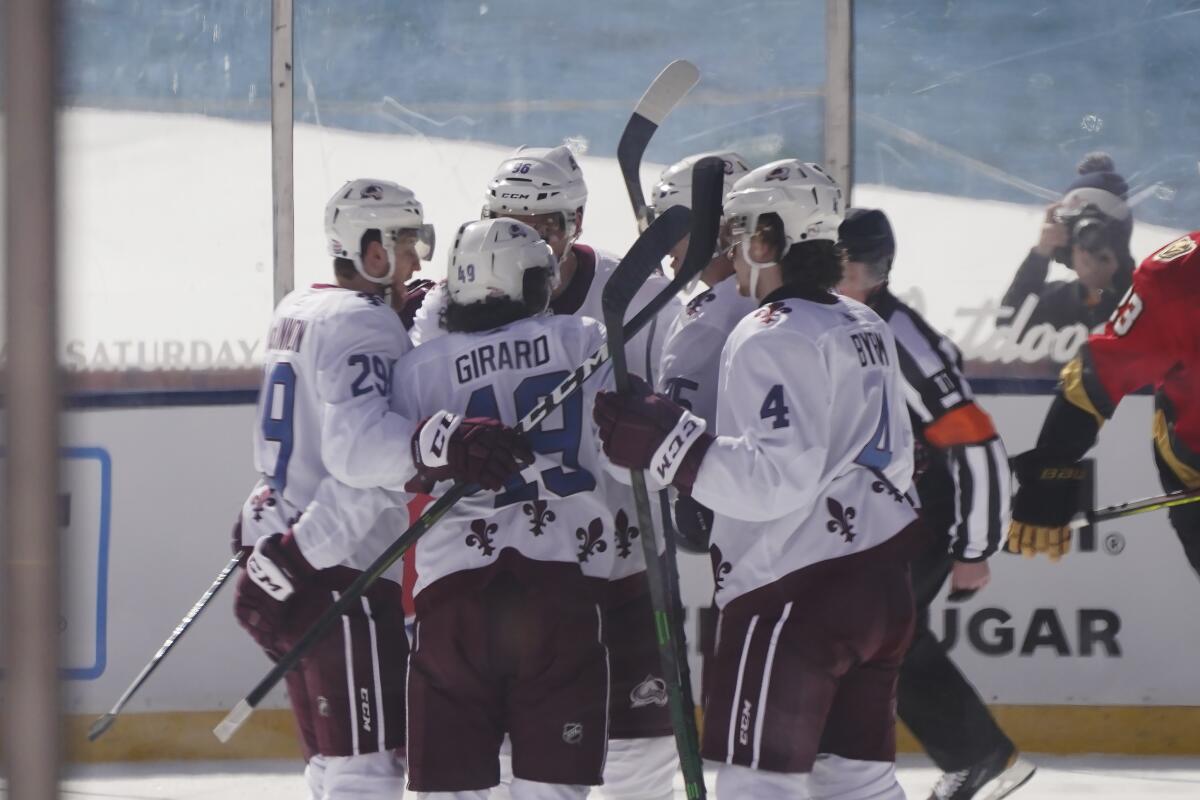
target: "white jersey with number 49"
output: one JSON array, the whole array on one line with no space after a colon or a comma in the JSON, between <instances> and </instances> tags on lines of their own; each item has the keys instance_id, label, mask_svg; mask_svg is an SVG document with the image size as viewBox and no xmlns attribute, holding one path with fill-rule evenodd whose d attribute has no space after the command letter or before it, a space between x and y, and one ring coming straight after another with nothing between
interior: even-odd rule
<instances>
[{"instance_id":1,"label":"white jersey with number 49","mask_svg":"<svg viewBox=\"0 0 1200 800\"><path fill-rule=\"evenodd\" d=\"M913 439L894 339L887 325L869 308L852 300L822 294L800 299L780 293L742 320L729 337L722 356L715 442L705 455L693 487L692 496L715 512L712 540L716 562L716 602L721 608L737 597L818 562L852 555L882 544L916 519L912 487Z\"/></svg>"},{"instance_id":2,"label":"white jersey with number 49","mask_svg":"<svg viewBox=\"0 0 1200 800\"><path fill-rule=\"evenodd\" d=\"M597 489L603 458L591 419L595 393L610 384L611 368L605 365L525 437L537 459L498 492L481 491L462 500L419 542L415 594L446 575L491 564L505 548L513 548L532 560L575 564L586 577L608 578L614 556L631 544L617 538L607 500ZM414 349L399 362L405 378L395 383L393 406L408 417L421 418L444 408L468 417L492 417L514 426L605 342L602 324L582 317L541 315L482 333L447 333Z\"/></svg>"},{"instance_id":3,"label":"white jersey with number 49","mask_svg":"<svg viewBox=\"0 0 1200 800\"><path fill-rule=\"evenodd\" d=\"M327 285L316 285L289 293L276 309L270 330L253 440L255 465L287 518L307 508L314 499L322 500L328 509L352 504L353 491L382 487L399 490L414 473L409 446L415 424L390 410L391 379L396 361L412 347L396 313L379 297ZM331 487L329 477L347 486ZM319 497L318 489L324 482L327 491Z\"/></svg>"}]
</instances>

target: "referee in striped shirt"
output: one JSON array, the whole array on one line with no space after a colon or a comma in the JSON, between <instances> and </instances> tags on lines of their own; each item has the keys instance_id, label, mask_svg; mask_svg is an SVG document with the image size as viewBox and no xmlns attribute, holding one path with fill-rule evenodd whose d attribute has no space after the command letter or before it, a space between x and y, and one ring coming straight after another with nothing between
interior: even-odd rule
<instances>
[{"instance_id":1,"label":"referee in striped shirt","mask_svg":"<svg viewBox=\"0 0 1200 800\"><path fill-rule=\"evenodd\" d=\"M1035 767L1018 757L1016 747L998 726L977 692L953 663L929 628L929 607L949 575L952 592L966 596L984 587L989 579L988 557L996 552L1009 517L1010 479L1007 455L989 416L976 402L962 371L962 357L956 346L888 290L888 281L896 244L887 216L880 210L850 208L838 232L845 255L844 276L836 291L871 306L890 326L895 336L916 443L916 484L926 522L936 541L911 564L918 619L913 643L901 670L898 689L898 713L943 773L929 800L965 800L976 797L1002 798L1028 780Z\"/></svg>"}]
</instances>

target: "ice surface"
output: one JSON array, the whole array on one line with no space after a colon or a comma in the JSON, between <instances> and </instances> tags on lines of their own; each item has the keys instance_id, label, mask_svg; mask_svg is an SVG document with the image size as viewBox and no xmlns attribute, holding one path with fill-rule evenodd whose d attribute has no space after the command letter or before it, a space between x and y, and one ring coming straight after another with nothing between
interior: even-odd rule
<instances>
[{"instance_id":1,"label":"ice surface","mask_svg":"<svg viewBox=\"0 0 1200 800\"><path fill-rule=\"evenodd\" d=\"M63 785L63 798L120 798L131 800L298 800L306 794L297 761L198 762L184 762L94 765L73 767ZM1053 800L1078 797L1136 800L1143 798L1200 798L1200 758L1157 758L1092 755L1068 757L1032 756L1040 769L1028 785L1012 796L1018 800ZM901 760L900 781L910 798L925 798L939 774L924 758L906 757ZM683 799L682 783L678 783L676 796ZM709 772L710 792L714 774Z\"/></svg>"}]
</instances>

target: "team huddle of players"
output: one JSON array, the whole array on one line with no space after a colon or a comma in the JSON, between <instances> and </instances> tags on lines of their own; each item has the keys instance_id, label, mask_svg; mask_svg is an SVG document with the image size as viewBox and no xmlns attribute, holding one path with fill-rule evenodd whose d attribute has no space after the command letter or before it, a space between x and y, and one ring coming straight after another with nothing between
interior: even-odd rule
<instances>
[{"instance_id":1,"label":"team huddle of players","mask_svg":"<svg viewBox=\"0 0 1200 800\"><path fill-rule=\"evenodd\" d=\"M236 600L237 619L273 659L286 651L409 524L408 503L417 494L439 495L457 480L478 486L419 541L415 556L415 625L406 633L399 567L383 577L285 680L305 753L311 798L400 798L406 785L423 797L581 798L598 785L608 798L667 800L678 767L628 471L653 466L654 489L669 491L682 543L711 554L721 623L706 680L702 755L718 765L718 797L902 798L894 773L896 687L914 635L922 636L908 565L936 548L941 584L951 567L955 588L980 588L1008 517L1007 459L988 417L975 405L955 350L886 292L886 269L855 298L849 266L890 262L895 245L878 212L846 211L839 186L816 165L788 159L753 169L728 152L721 244L701 276L707 287L686 304L676 299L625 346L637 390L618 394L605 366L532 431L512 427L605 341L599 298L617 259L581 243L587 192L581 168L567 147L519 150L503 162L486 186L483 219L462 224L453 238L445 282L406 289L435 242L414 192L384 179L351 180L329 201L325 222L335 281L294 291L275 309L254 435L255 466L263 477L243 505L233 540L248 553ZM1013 788L1033 773L1000 731L981 753L935 758L947 773L934 797L968 797L1005 770ZM1086 359L1062 402L1101 418L1120 397ZM1016 546L1047 549L1067 523L1017 494ZM658 211L690 201L691 168L698 155L664 172L652 201ZM1022 492L1058 492L1036 469L1074 454L1038 447L1054 458L1022 457ZM668 284L657 274L638 290L630 317ZM1115 324L1128 334L1143 306L1134 292ZM945 512L944 539L929 535L921 506ZM1197 236L1158 253L1190 260Z\"/></svg>"}]
</instances>

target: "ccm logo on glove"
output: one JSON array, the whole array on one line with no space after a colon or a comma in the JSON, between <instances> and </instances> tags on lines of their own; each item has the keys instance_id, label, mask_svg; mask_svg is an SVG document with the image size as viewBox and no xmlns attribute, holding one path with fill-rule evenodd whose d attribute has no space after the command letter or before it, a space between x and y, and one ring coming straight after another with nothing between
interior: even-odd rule
<instances>
[{"instance_id":1,"label":"ccm logo on glove","mask_svg":"<svg viewBox=\"0 0 1200 800\"><path fill-rule=\"evenodd\" d=\"M653 460L655 473L662 483L668 485L672 483L679 466L691 445L704 433L706 426L705 420L685 411L680 417L674 428L663 441L656 451Z\"/></svg>"}]
</instances>

